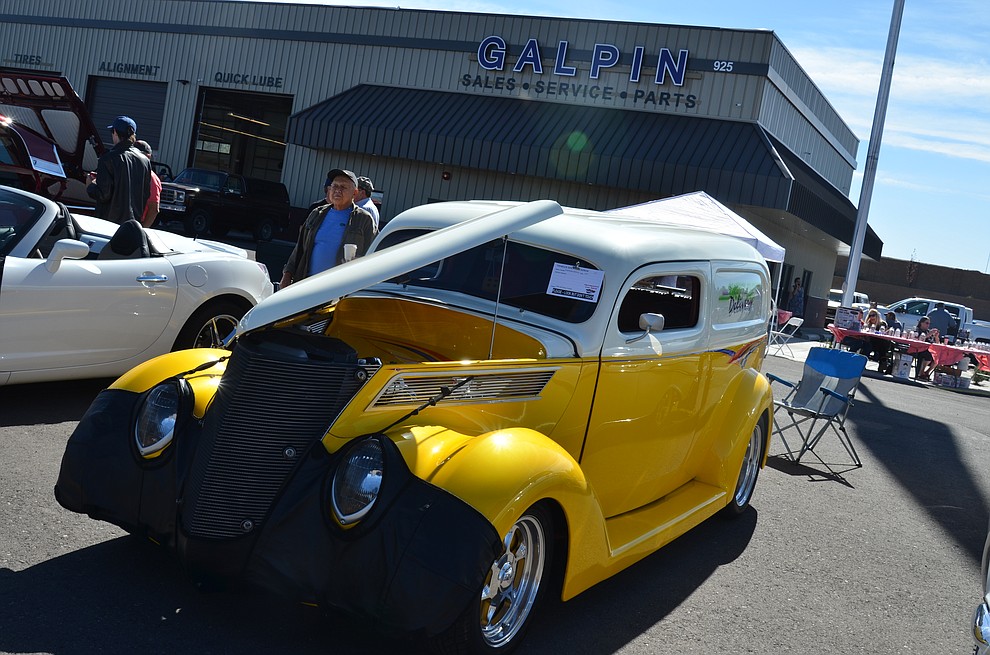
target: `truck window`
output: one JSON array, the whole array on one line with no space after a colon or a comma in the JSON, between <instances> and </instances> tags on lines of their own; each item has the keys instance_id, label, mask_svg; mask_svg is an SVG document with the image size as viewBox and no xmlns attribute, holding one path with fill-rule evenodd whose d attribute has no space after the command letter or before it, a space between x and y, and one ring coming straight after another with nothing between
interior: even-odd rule
<instances>
[{"instance_id":1,"label":"truck window","mask_svg":"<svg viewBox=\"0 0 990 655\"><path fill-rule=\"evenodd\" d=\"M896 311L905 313L909 315L918 316L926 316L929 312L929 303L926 301L911 301L904 304L902 308L896 310Z\"/></svg>"}]
</instances>

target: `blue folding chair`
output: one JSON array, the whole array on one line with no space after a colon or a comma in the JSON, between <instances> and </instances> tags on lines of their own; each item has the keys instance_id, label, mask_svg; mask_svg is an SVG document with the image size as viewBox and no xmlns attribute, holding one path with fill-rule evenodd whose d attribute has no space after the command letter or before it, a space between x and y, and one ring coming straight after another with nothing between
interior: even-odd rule
<instances>
[{"instance_id":1,"label":"blue folding chair","mask_svg":"<svg viewBox=\"0 0 990 655\"><path fill-rule=\"evenodd\" d=\"M793 383L771 374L767 374L772 386L776 381L790 389L782 399L775 399L774 431L780 438L787 450L784 454L796 463L809 451L824 464L814 449L829 430L835 433L856 467L861 467L862 463L844 426L845 421L868 358L860 354L829 348L816 347L811 349L805 362L802 378L799 382ZM790 448L783 431L794 427L800 436L801 444L797 450ZM781 409L790 422L783 425L776 417Z\"/></svg>"}]
</instances>

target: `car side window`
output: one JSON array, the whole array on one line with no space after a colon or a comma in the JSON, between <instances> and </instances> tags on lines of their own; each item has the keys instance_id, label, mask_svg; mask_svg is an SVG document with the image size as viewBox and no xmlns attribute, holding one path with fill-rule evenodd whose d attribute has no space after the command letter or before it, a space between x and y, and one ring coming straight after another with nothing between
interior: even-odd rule
<instances>
[{"instance_id":1,"label":"car side window","mask_svg":"<svg viewBox=\"0 0 990 655\"><path fill-rule=\"evenodd\" d=\"M904 308L905 313L916 316L926 316L928 313L928 303L923 301L917 301L906 304Z\"/></svg>"},{"instance_id":2,"label":"car side window","mask_svg":"<svg viewBox=\"0 0 990 655\"><path fill-rule=\"evenodd\" d=\"M623 332L640 332L639 318L642 313L655 313L664 315L664 332L673 329L694 327L698 324L700 309L700 294L701 282L698 277L686 275L665 275L645 277L639 280L627 291L621 303L618 315L618 329Z\"/></svg>"}]
</instances>

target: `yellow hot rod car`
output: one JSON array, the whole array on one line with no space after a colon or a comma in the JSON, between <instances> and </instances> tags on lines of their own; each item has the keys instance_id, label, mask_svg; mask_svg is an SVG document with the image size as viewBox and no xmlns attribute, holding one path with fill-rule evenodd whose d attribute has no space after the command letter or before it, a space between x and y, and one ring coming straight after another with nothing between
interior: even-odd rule
<instances>
[{"instance_id":1,"label":"yellow hot rod car","mask_svg":"<svg viewBox=\"0 0 990 655\"><path fill-rule=\"evenodd\" d=\"M390 628L417 633L447 652L506 652L516 646L544 594L568 599L644 557L716 513L735 515L746 509L765 461L771 425L771 392L759 369L765 354L770 301L768 266L752 246L728 236L562 207L548 200L523 204L474 201L433 204L408 210L392 220L377 238L368 255L282 289L244 315L229 349L197 349L166 354L128 372L98 396L67 444L55 493L62 506L123 527L173 549L192 577L250 582L305 602L356 613Z\"/></svg>"}]
</instances>

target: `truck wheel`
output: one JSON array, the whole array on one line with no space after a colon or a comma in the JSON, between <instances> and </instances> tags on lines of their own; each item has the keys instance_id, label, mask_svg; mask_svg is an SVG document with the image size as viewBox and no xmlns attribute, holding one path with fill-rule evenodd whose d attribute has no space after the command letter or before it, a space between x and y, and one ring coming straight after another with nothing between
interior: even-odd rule
<instances>
[{"instance_id":1,"label":"truck wheel","mask_svg":"<svg viewBox=\"0 0 990 655\"><path fill-rule=\"evenodd\" d=\"M212 223L212 218L210 214L204 210L195 210L185 219L184 224L186 233L190 236L201 236L207 233Z\"/></svg>"},{"instance_id":2,"label":"truck wheel","mask_svg":"<svg viewBox=\"0 0 990 655\"><path fill-rule=\"evenodd\" d=\"M273 222L267 218L258 223L254 229L253 234L256 241L270 241L272 238L275 230Z\"/></svg>"}]
</instances>

